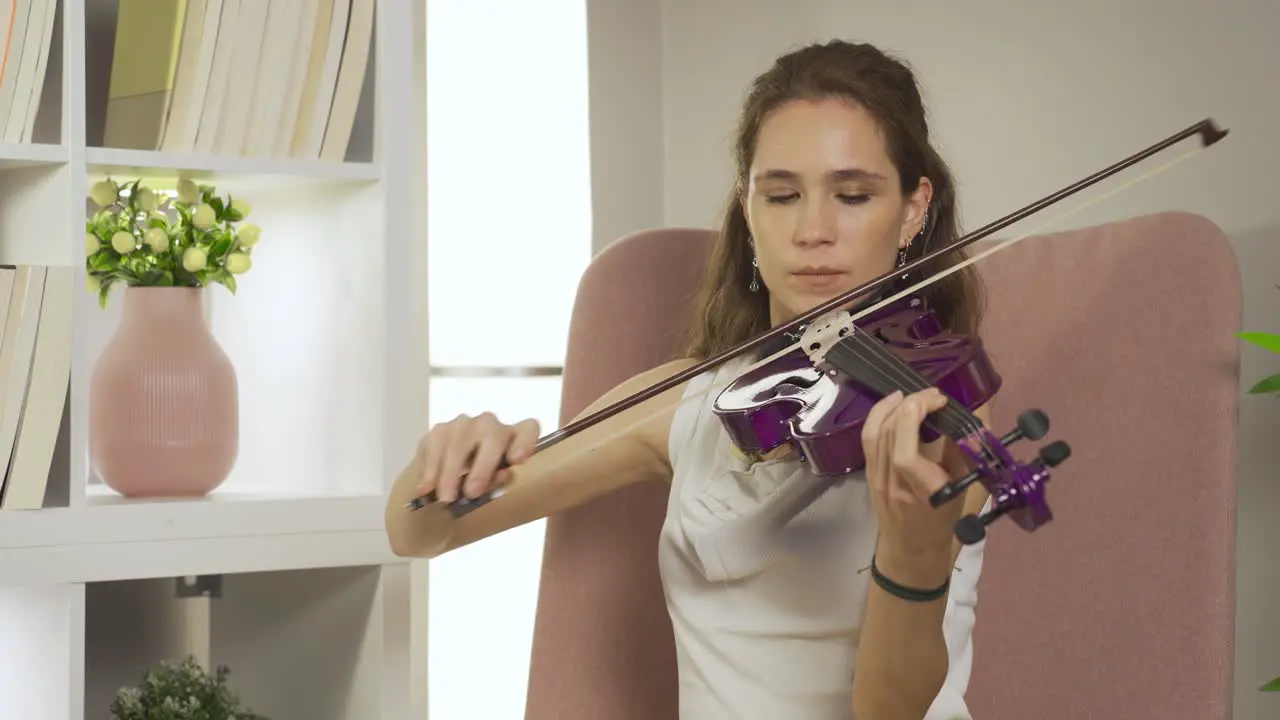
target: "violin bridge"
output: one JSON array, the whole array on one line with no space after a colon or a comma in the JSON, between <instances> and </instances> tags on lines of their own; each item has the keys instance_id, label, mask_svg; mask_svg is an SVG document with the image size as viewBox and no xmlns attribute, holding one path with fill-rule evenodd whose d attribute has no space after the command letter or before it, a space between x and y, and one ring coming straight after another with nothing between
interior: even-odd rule
<instances>
[{"instance_id":1,"label":"violin bridge","mask_svg":"<svg viewBox=\"0 0 1280 720\"><path fill-rule=\"evenodd\" d=\"M805 329L800 338L800 346L816 367L823 368L827 353L841 340L857 329L846 310L836 310L821 316L810 323Z\"/></svg>"}]
</instances>

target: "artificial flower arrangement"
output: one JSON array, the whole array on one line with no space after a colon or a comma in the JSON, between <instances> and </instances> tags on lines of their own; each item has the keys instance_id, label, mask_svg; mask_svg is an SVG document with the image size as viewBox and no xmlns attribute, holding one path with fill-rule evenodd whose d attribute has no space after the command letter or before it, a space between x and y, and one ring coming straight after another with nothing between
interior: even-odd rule
<instances>
[{"instance_id":1,"label":"artificial flower arrangement","mask_svg":"<svg viewBox=\"0 0 1280 720\"><path fill-rule=\"evenodd\" d=\"M90 290L98 293L100 306L104 307L113 286L203 287L216 282L235 294L237 277L252 268L251 253L262 231L254 224L237 225L249 215L250 205L242 199L216 196L214 187L183 179L177 183L175 198L143 186L140 179L121 187L109 178L94 184L88 197L100 208L86 222L86 269Z\"/></svg>"}]
</instances>

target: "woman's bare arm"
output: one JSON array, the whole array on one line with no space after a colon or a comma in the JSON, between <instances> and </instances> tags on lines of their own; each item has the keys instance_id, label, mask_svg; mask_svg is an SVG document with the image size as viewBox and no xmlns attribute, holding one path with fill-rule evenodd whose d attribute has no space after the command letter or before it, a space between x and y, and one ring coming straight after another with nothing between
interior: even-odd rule
<instances>
[{"instance_id":1,"label":"woman's bare arm","mask_svg":"<svg viewBox=\"0 0 1280 720\"><path fill-rule=\"evenodd\" d=\"M410 512L404 505L419 495L425 465L425 443L420 443L414 458L399 475L389 493L384 524L390 545L395 554L406 557L433 557L507 530L576 506L630 484L641 481L669 478L671 472L667 449L670 422L684 389L682 384L571 436L510 469L511 479L504 495L455 520L441 504ZM620 384L577 416L583 417L667 378L693 364L690 360L677 360L639 374Z\"/></svg>"},{"instance_id":2,"label":"woman's bare arm","mask_svg":"<svg viewBox=\"0 0 1280 720\"><path fill-rule=\"evenodd\" d=\"M928 602L911 602L892 596L872 582L868 595L854 686L854 717L858 720L921 720L945 684L949 666L949 656L943 631L947 596ZM881 542L877 548L876 565L883 574L902 585L923 589L938 587L951 575L962 546L956 539L949 546L929 555L902 552ZM970 470L965 455L949 442L941 463L954 478L963 476ZM982 483L973 483L961 500L964 514L980 513L989 496ZM990 428L990 420L987 407L983 406L974 413Z\"/></svg>"}]
</instances>

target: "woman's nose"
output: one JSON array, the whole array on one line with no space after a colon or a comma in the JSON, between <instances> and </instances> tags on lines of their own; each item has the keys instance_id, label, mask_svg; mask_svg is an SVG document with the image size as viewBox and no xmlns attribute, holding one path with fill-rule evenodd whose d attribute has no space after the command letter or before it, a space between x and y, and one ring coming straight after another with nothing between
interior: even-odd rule
<instances>
[{"instance_id":1,"label":"woman's nose","mask_svg":"<svg viewBox=\"0 0 1280 720\"><path fill-rule=\"evenodd\" d=\"M822 201L811 201L804 204L794 238L794 242L801 247L807 247L830 243L834 241L834 218L829 208Z\"/></svg>"}]
</instances>

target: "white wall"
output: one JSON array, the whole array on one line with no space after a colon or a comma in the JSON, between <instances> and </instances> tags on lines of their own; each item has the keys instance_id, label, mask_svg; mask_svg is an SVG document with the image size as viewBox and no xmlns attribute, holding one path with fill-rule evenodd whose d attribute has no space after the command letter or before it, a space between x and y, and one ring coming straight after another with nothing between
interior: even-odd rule
<instances>
[{"instance_id":1,"label":"white wall","mask_svg":"<svg viewBox=\"0 0 1280 720\"><path fill-rule=\"evenodd\" d=\"M662 18L657 0L587 0L589 64L593 247L598 251L617 238L663 224L663 65Z\"/></svg>"},{"instance_id":2,"label":"white wall","mask_svg":"<svg viewBox=\"0 0 1280 720\"><path fill-rule=\"evenodd\" d=\"M1280 333L1280 204L1272 197L1280 182L1280 42L1280 4L1272 0L1081 0L1069 3L922 0L911 4L860 3L847 0L589 0L595 249L630 231L661 225L713 226L731 176L729 148L735 116L749 81L779 54L802 43L836 37L870 41L907 57L922 80L936 137L959 177L963 220L972 229L1209 116L1231 129L1231 136L1209 151L1055 230L1168 209L1185 209L1211 218L1233 237L1245 284L1246 328ZM1258 693L1258 686L1280 671L1280 565L1273 560L1280 543L1280 444L1273 439L1280 424L1280 407L1274 399L1242 395L1251 383L1280 369L1280 359L1246 347L1242 365L1236 715L1239 720L1275 718L1278 698ZM1026 229L1073 205L1069 201L1014 229ZM1160 155L1160 162L1179 155L1181 147Z\"/></svg>"}]
</instances>

